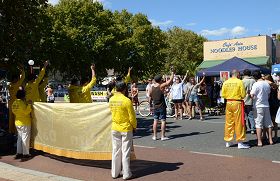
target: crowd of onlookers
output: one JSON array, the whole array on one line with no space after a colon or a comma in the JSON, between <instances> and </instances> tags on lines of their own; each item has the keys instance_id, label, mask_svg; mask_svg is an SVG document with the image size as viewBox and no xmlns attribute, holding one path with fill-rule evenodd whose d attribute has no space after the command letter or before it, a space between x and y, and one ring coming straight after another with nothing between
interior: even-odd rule
<instances>
[{"instance_id":1,"label":"crowd of onlookers","mask_svg":"<svg viewBox=\"0 0 280 181\"><path fill-rule=\"evenodd\" d=\"M174 77L173 84L165 88L165 96L169 99L171 99L175 106L175 119L193 119L197 113L199 113L200 119L203 120L203 116L202 111L205 107L205 105L208 107L214 107L221 103L225 103L225 101L221 98L220 94L222 86L223 85L221 81L214 81L213 78L203 76L198 83L194 77L187 79L187 75L184 76L176 75ZM254 102L253 98L249 95L254 83L258 80L251 75L251 70L244 70L242 78L245 88L248 93L244 99L245 107L245 113L247 122L246 129L255 135L256 131L254 120L253 109ZM270 85L269 104L269 108L272 121L274 126L273 127L275 138L277 138L277 131L278 127L275 121L276 114L279 107L279 101L277 97L278 89L278 77L274 75L262 75L262 79L266 81ZM135 104L139 103L135 93L138 93L137 89L136 84L133 84L131 90L131 95ZM147 82L146 92L146 96L149 100L149 92L154 83L152 79L148 79ZM170 78L166 77L164 81L166 81Z\"/></svg>"}]
</instances>

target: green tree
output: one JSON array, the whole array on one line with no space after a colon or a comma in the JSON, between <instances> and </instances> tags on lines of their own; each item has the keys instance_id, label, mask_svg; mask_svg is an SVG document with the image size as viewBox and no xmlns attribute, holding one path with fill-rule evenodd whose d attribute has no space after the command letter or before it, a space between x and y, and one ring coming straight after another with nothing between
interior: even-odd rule
<instances>
[{"instance_id":1,"label":"green tree","mask_svg":"<svg viewBox=\"0 0 280 181\"><path fill-rule=\"evenodd\" d=\"M127 66L133 66L133 74L141 78L147 77L159 72L160 68L164 65L164 55L162 49L166 47L165 36L163 32L157 27L153 26L146 16L140 13L133 15L125 10L120 12L116 11L114 14L115 21L116 39L116 62L118 63L113 64L115 69L120 72L126 72Z\"/></svg>"},{"instance_id":2,"label":"green tree","mask_svg":"<svg viewBox=\"0 0 280 181\"><path fill-rule=\"evenodd\" d=\"M52 21L52 35L50 39L52 43L52 65L66 76L70 76L75 75L79 77L89 75L90 71L89 67L92 63L96 63L97 70L99 75L105 75L106 71L105 68L111 64L111 46L114 42L113 25L112 13L108 10L104 10L102 4L88 0L82 0L78 1L74 0L61 0L59 4L48 9L48 14Z\"/></svg>"},{"instance_id":3,"label":"green tree","mask_svg":"<svg viewBox=\"0 0 280 181\"><path fill-rule=\"evenodd\" d=\"M47 0L39 0L35 1L25 0L2 0L0 3L0 62L8 65L10 70L16 67L15 64L22 64L26 65L29 59L34 59L36 63L40 64L44 56L42 52L44 52L43 47L45 34L48 32L48 28L46 26L46 17L44 11L47 5Z\"/></svg>"},{"instance_id":4,"label":"green tree","mask_svg":"<svg viewBox=\"0 0 280 181\"><path fill-rule=\"evenodd\" d=\"M184 74L188 70L194 74L194 70L196 70L196 66L203 61L203 44L206 40L205 38L191 31L180 29L182 28L175 27L166 32L167 40L168 47L165 49L166 57L166 62L165 67L168 71L170 66L174 66L175 69L178 74Z\"/></svg>"}]
</instances>

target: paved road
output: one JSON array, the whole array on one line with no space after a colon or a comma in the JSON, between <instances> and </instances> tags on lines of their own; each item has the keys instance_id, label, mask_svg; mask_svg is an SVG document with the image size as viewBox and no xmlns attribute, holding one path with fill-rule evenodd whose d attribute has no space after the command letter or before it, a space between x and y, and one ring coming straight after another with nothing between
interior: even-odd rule
<instances>
[{"instance_id":1,"label":"paved road","mask_svg":"<svg viewBox=\"0 0 280 181\"><path fill-rule=\"evenodd\" d=\"M240 150L235 146L230 148L226 148L223 140L224 124L224 116L206 116L205 121L193 120L182 120L174 121L171 117L167 121L167 135L172 139L165 141L153 141L151 138L151 128L153 121L151 117L145 118L138 117L138 128L137 133L134 137L134 141L137 158L137 160L132 162L132 170L136 177L135 180L151 181L156 180L169 181L173 179L185 181L187 180L216 181L226 181L245 180L264 181L262 180L276 181L280 180L280 174L279 170L280 166L280 144L271 145L266 145L260 148L255 146L256 142L255 135L247 134L247 140L253 147L247 150ZM21 168L27 169L33 174L32 170L39 171L45 173L51 174L51 178L59 178L60 175L65 180L70 178L84 180L95 180L99 181L111 180L110 173L110 161L94 161L67 159L53 156L39 152L35 152L35 157L28 161L24 162L13 159L13 155L9 154L0 156L0 162L6 163ZM23 179L12 179L2 173L11 173L11 168L4 165L0 169L0 178L12 180L25 180ZM22 174L14 168L13 173ZM39 176L43 177L41 173Z\"/></svg>"},{"instance_id":2,"label":"paved road","mask_svg":"<svg viewBox=\"0 0 280 181\"><path fill-rule=\"evenodd\" d=\"M280 146L279 142L273 145L266 145L262 147L256 147L256 135L247 134L247 139L248 143L253 147L248 150L243 150L237 149L237 145L233 145L233 147L229 148L225 148L225 143L223 139L224 127L224 116L206 116L205 121L195 120L179 120L175 121L171 118L167 118L167 134L171 139L167 141L154 141L151 139L152 129L152 124L153 122L152 117L146 119L139 117L138 122L138 131L135 137L135 144L147 146L152 147L169 148L185 150L189 151L228 155L249 157L256 158L260 158L272 161L280 161Z\"/></svg>"}]
</instances>

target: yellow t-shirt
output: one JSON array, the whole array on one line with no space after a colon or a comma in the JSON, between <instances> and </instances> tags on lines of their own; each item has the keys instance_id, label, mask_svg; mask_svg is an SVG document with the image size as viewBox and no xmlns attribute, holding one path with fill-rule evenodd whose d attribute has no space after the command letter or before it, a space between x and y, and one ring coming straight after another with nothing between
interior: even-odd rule
<instances>
[{"instance_id":1,"label":"yellow t-shirt","mask_svg":"<svg viewBox=\"0 0 280 181\"><path fill-rule=\"evenodd\" d=\"M128 73L124 80L123 79L124 83L128 84L131 80L130 73ZM111 92L114 93L118 92L116 91L116 87L114 87Z\"/></svg>"},{"instance_id":2,"label":"yellow t-shirt","mask_svg":"<svg viewBox=\"0 0 280 181\"><path fill-rule=\"evenodd\" d=\"M92 87L93 87L96 82L96 77L93 77L90 83L85 86L80 86L70 85L68 88L69 95L70 101L70 103L91 103L92 101L90 91Z\"/></svg>"},{"instance_id":3,"label":"yellow t-shirt","mask_svg":"<svg viewBox=\"0 0 280 181\"><path fill-rule=\"evenodd\" d=\"M26 100L32 100L34 102L39 102L41 101L39 91L39 84L43 78L45 74L45 68L42 68L42 69L39 74L37 78L33 81L35 82L29 82L27 83L25 88L26 92Z\"/></svg>"},{"instance_id":4,"label":"yellow t-shirt","mask_svg":"<svg viewBox=\"0 0 280 181\"><path fill-rule=\"evenodd\" d=\"M9 105L12 105L13 103L16 99L16 94L19 89L20 86L22 86L22 84L25 78L25 73L26 72L22 71L20 79L16 82L15 83L11 83L9 87L9 92L10 96Z\"/></svg>"},{"instance_id":5,"label":"yellow t-shirt","mask_svg":"<svg viewBox=\"0 0 280 181\"><path fill-rule=\"evenodd\" d=\"M136 129L137 125L136 117L131 100L122 94L123 93L116 92L110 99L109 103L112 115L112 130L118 131L121 132L128 132L134 130L132 129Z\"/></svg>"},{"instance_id":6,"label":"yellow t-shirt","mask_svg":"<svg viewBox=\"0 0 280 181\"><path fill-rule=\"evenodd\" d=\"M48 79L46 77L41 84L40 83L38 90L39 88L39 93L41 101L43 102L47 102L47 95L45 89L48 83Z\"/></svg>"},{"instance_id":7,"label":"yellow t-shirt","mask_svg":"<svg viewBox=\"0 0 280 181\"><path fill-rule=\"evenodd\" d=\"M232 77L223 83L222 90L222 94L221 96L226 99L243 100L246 95L246 93L245 88L243 83L240 79Z\"/></svg>"},{"instance_id":8,"label":"yellow t-shirt","mask_svg":"<svg viewBox=\"0 0 280 181\"><path fill-rule=\"evenodd\" d=\"M12 112L14 113L15 117L15 125L18 126L27 126L31 125L31 117L30 112L31 114L32 109L30 104L26 104L26 102L25 102L20 99L16 99L13 104L12 107Z\"/></svg>"}]
</instances>

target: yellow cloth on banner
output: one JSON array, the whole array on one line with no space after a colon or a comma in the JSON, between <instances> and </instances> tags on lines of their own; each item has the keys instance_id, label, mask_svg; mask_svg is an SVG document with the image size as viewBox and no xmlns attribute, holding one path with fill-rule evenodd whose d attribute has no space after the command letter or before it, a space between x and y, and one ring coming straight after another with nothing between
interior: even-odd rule
<instances>
[{"instance_id":1,"label":"yellow cloth on banner","mask_svg":"<svg viewBox=\"0 0 280 181\"><path fill-rule=\"evenodd\" d=\"M56 155L79 159L104 160L111 160L112 156L111 123L111 115L108 103L51 103L53 104L36 102L33 106L34 113L33 114L31 137L31 142L34 149L41 150L48 153ZM135 158L134 151L131 156Z\"/></svg>"}]
</instances>

